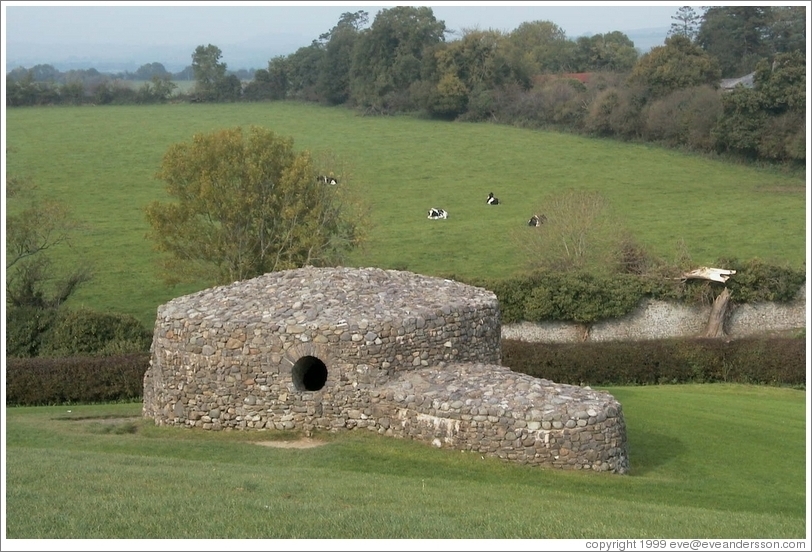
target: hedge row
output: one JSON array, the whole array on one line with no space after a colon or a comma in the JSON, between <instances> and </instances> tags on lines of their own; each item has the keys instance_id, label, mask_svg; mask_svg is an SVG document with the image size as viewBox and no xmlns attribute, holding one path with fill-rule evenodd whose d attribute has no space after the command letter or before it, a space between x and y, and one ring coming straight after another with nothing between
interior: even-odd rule
<instances>
[{"instance_id":1,"label":"hedge row","mask_svg":"<svg viewBox=\"0 0 812 552\"><path fill-rule=\"evenodd\" d=\"M135 400L143 397L143 380L149 365L150 353L132 353L118 356L76 356L56 358L39 357L35 358L7 358L6 377L6 405L31 406Z\"/></svg>"},{"instance_id":2,"label":"hedge row","mask_svg":"<svg viewBox=\"0 0 812 552\"><path fill-rule=\"evenodd\" d=\"M630 342L558 343L533 343L508 339L502 340L502 364L518 372L560 383L578 385L610 385L731 382L739 383L800 386L806 385L806 342L804 338L780 337L754 337L728 341L708 338L687 338Z\"/></svg>"},{"instance_id":3,"label":"hedge row","mask_svg":"<svg viewBox=\"0 0 812 552\"><path fill-rule=\"evenodd\" d=\"M757 384L806 386L806 339L772 337L767 338L745 338L729 341L704 338L658 340L627 342L566 343L534 343L507 339L502 341L502 364L518 372L560 383L579 385L610 385L731 382ZM102 357L77 356L61 358L7 358L6 385L6 405L27 406L98 402L140 399L143 395L143 378L149 366L150 353L136 353L126 355Z\"/></svg>"},{"instance_id":4,"label":"hedge row","mask_svg":"<svg viewBox=\"0 0 812 552\"><path fill-rule=\"evenodd\" d=\"M795 298L806 279L806 270L770 264L758 259L743 262L736 259L719 259L713 266L735 270L736 274L725 284L697 279L680 281L682 271L667 267L660 267L644 274L619 273L599 274L586 271L565 272L539 271L506 279L458 279L463 282L492 290L499 300L503 323L557 321L587 323L620 317L631 312L646 298L691 305L710 305L726 287L731 291L732 302L740 304L762 302L790 302Z\"/></svg>"}]
</instances>

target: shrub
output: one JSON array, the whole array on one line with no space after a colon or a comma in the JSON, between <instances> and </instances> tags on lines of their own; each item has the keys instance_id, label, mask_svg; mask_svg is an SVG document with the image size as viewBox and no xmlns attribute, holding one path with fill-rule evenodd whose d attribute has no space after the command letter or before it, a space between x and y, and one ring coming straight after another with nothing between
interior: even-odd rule
<instances>
[{"instance_id":1,"label":"shrub","mask_svg":"<svg viewBox=\"0 0 812 552\"><path fill-rule=\"evenodd\" d=\"M643 114L644 123L643 137L648 140L662 142L669 146L684 146L703 151L708 151L712 148L710 133L721 111L721 103L718 92L708 85L677 90L662 98L654 101L647 105Z\"/></svg>"},{"instance_id":2,"label":"shrub","mask_svg":"<svg viewBox=\"0 0 812 552\"><path fill-rule=\"evenodd\" d=\"M616 87L609 87L599 92L591 102L583 122L584 131L590 134L598 136L617 136L622 138L631 139L637 138L643 135L644 125L643 109L647 92L644 88L637 87L633 88L618 86Z\"/></svg>"},{"instance_id":3,"label":"shrub","mask_svg":"<svg viewBox=\"0 0 812 552\"><path fill-rule=\"evenodd\" d=\"M547 221L531 233L517 229L513 238L525 252L527 267L532 270L567 271L587 270L596 272L617 270L621 257L622 242L627 239L617 218L612 215L611 207L600 192L581 189L570 189L551 194L543 200L542 207L535 207L535 212L545 214Z\"/></svg>"},{"instance_id":4,"label":"shrub","mask_svg":"<svg viewBox=\"0 0 812 552\"><path fill-rule=\"evenodd\" d=\"M759 259L753 259L743 262L736 259L720 259L717 265L736 270L736 274L729 279L726 285L730 289L732 296L737 303L778 302L789 302L795 299L800 288L806 280L806 270L793 269L787 265L776 265L767 263Z\"/></svg>"},{"instance_id":5,"label":"shrub","mask_svg":"<svg viewBox=\"0 0 812 552\"><path fill-rule=\"evenodd\" d=\"M543 273L535 273L525 276L485 282L468 281L468 283L489 289L497 296L500 306L502 323L513 323L523 321L525 314L525 307L528 298L534 287L542 281Z\"/></svg>"},{"instance_id":6,"label":"shrub","mask_svg":"<svg viewBox=\"0 0 812 552\"><path fill-rule=\"evenodd\" d=\"M56 318L57 313L55 309L32 307L18 307L8 306L6 314L6 354L10 357L35 357L39 355L42 344L42 336L50 329Z\"/></svg>"},{"instance_id":7,"label":"shrub","mask_svg":"<svg viewBox=\"0 0 812 552\"><path fill-rule=\"evenodd\" d=\"M459 120L468 122L487 121L493 117L494 111L494 103L492 91L481 86L475 86L468 96L467 111L459 117Z\"/></svg>"},{"instance_id":8,"label":"shrub","mask_svg":"<svg viewBox=\"0 0 812 552\"><path fill-rule=\"evenodd\" d=\"M151 333L135 317L128 315L98 312L83 308L81 309L60 311L50 328L43 336L40 354L44 356L98 355L112 352L121 353L148 351L151 343Z\"/></svg>"},{"instance_id":9,"label":"shrub","mask_svg":"<svg viewBox=\"0 0 812 552\"><path fill-rule=\"evenodd\" d=\"M591 323L599 320L619 317L629 313L639 304L641 298L640 285L637 278L625 275L599 276L586 272L568 274L556 273L547 273L542 283L534 287L526 299L523 319L534 322L549 321L571 321L581 323Z\"/></svg>"},{"instance_id":10,"label":"shrub","mask_svg":"<svg viewBox=\"0 0 812 552\"><path fill-rule=\"evenodd\" d=\"M778 116L769 118L765 124L765 129L757 147L760 157L770 160L779 161L795 160L800 161L805 160L805 154L799 155L799 149L796 144L800 136L805 134L805 112L789 111Z\"/></svg>"},{"instance_id":11,"label":"shrub","mask_svg":"<svg viewBox=\"0 0 812 552\"><path fill-rule=\"evenodd\" d=\"M495 90L492 95L492 108L495 120L503 124L512 124L517 126L534 128L542 126L545 122L544 115L546 109L545 98L536 88L526 91L517 84L509 84Z\"/></svg>"},{"instance_id":12,"label":"shrub","mask_svg":"<svg viewBox=\"0 0 812 552\"><path fill-rule=\"evenodd\" d=\"M611 136L614 132L611 117L613 112L621 102L618 88L611 87L599 92L592 101L589 106L587 114L584 120L584 130L588 133L600 136Z\"/></svg>"},{"instance_id":13,"label":"shrub","mask_svg":"<svg viewBox=\"0 0 812 552\"><path fill-rule=\"evenodd\" d=\"M644 125L642 112L646 100L647 90L642 87L631 87L618 89L617 101L608 117L608 122L612 134L625 139L634 139L639 138L642 134Z\"/></svg>"},{"instance_id":14,"label":"shrub","mask_svg":"<svg viewBox=\"0 0 812 552\"><path fill-rule=\"evenodd\" d=\"M691 96L686 105L683 117L684 123L687 127L687 140L685 144L694 150L710 152L714 148L711 133L722 111L722 107L719 92L709 85L689 90Z\"/></svg>"},{"instance_id":15,"label":"shrub","mask_svg":"<svg viewBox=\"0 0 812 552\"><path fill-rule=\"evenodd\" d=\"M568 78L549 78L540 81L533 89L525 93L524 96L533 100L524 104L525 113L523 115L525 119L533 120L540 126L555 124L574 128L584 116L584 99L586 95L586 86L576 79Z\"/></svg>"},{"instance_id":16,"label":"shrub","mask_svg":"<svg viewBox=\"0 0 812 552\"><path fill-rule=\"evenodd\" d=\"M747 383L778 385L782 384L801 385L805 384L805 371L806 359L805 348L797 346L801 343L806 341L802 338L776 338L757 337L738 341L735 347L728 347L725 356L725 365L728 371L728 377L735 381Z\"/></svg>"}]
</instances>

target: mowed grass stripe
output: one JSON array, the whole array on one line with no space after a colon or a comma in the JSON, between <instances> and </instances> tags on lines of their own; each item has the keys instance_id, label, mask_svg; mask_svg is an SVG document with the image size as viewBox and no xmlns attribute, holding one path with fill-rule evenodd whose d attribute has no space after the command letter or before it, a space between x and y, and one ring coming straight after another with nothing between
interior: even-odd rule
<instances>
[{"instance_id":1,"label":"mowed grass stripe","mask_svg":"<svg viewBox=\"0 0 812 552\"><path fill-rule=\"evenodd\" d=\"M203 282L170 288L158 279L143 209L151 200L167 200L162 182L153 179L165 151L172 144L190 140L194 133L255 124L294 138L296 148L333 154L351 185L365 198L373 226L366 246L349 256L348 265L406 269L430 275L502 278L526 268L526 254L518 244L531 213L544 211L544 201L550 194L574 188L600 191L606 197L617 220L654 253L671 259L682 240L698 265L710 263L721 257L754 258L803 266L805 255L805 183L799 177L701 158L655 147L495 125L430 121L407 117L363 117L344 109L284 102L248 104L68 107L7 110L8 174L30 175L46 193L71 206L76 217L88 225L88 231L73 241L74 249L58 252L57 260L84 258L96 265L96 278L77 293L71 303L133 314L151 326L157 306L176 296L208 285ZM449 210L449 220L430 221L425 217L429 206ZM493 192L504 204L494 207L484 205L488 192Z\"/></svg>"}]
</instances>

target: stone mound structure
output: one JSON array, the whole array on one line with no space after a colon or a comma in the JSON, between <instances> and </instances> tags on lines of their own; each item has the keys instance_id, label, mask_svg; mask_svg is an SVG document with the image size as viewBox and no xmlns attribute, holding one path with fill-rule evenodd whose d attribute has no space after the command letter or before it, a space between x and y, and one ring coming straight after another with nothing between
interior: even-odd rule
<instances>
[{"instance_id":1,"label":"stone mound structure","mask_svg":"<svg viewBox=\"0 0 812 552\"><path fill-rule=\"evenodd\" d=\"M215 430L336 430L364 428L385 435L423 440L436 446L472 451L520 463L552 467L626 473L629 468L622 406L609 394L575 386L563 385L513 372L501 365L501 327L498 301L493 292L454 281L401 271L372 268L305 268L278 272L180 297L158 307L149 367L144 380L143 414L158 423Z\"/></svg>"}]
</instances>

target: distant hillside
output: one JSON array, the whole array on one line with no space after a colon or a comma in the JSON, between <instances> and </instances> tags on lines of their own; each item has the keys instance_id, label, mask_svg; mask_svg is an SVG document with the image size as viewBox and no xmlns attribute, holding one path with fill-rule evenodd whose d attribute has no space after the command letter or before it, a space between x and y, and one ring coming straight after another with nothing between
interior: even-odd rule
<instances>
[{"instance_id":1,"label":"distant hillside","mask_svg":"<svg viewBox=\"0 0 812 552\"><path fill-rule=\"evenodd\" d=\"M145 46L113 44L41 44L8 42L6 52L6 73L20 66L29 68L39 64L48 64L60 71L94 68L102 72L135 71L143 65L155 62L161 63L168 71L179 72L191 64L193 53L198 44ZM266 68L270 59L277 56L290 54L312 42L312 38L294 34L276 34L254 37L238 44L214 44L222 50L223 60L231 70Z\"/></svg>"},{"instance_id":2,"label":"distant hillside","mask_svg":"<svg viewBox=\"0 0 812 552\"><path fill-rule=\"evenodd\" d=\"M671 27L660 27L654 28L639 29L626 32L627 36L634 42L635 46L643 53L647 53L651 48L664 45L665 40Z\"/></svg>"}]
</instances>

